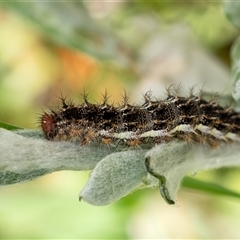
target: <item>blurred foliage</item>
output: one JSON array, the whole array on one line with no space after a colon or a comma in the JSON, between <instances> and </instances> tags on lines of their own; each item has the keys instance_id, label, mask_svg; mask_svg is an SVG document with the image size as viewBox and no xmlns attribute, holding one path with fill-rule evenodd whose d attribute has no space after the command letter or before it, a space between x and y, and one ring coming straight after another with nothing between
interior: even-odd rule
<instances>
[{"instance_id":1,"label":"blurred foliage","mask_svg":"<svg viewBox=\"0 0 240 240\"><path fill-rule=\"evenodd\" d=\"M224 3L224 10L227 17L231 22L231 23L239 29L240 27L240 21L239 17L240 5L238 2L234 1L228 1Z\"/></svg>"},{"instance_id":2,"label":"blurred foliage","mask_svg":"<svg viewBox=\"0 0 240 240\"><path fill-rule=\"evenodd\" d=\"M114 33L104 28L90 17L87 10L82 2L58 2L60 3L52 2L37 2L8 1L4 2L1 2L2 6L6 7L29 19L44 35L48 39L62 46L72 49L76 49L89 54L97 58L111 58L116 60L119 62L128 62L127 56L124 56L124 51L128 52L127 47L117 38L116 38Z\"/></svg>"},{"instance_id":3,"label":"blurred foliage","mask_svg":"<svg viewBox=\"0 0 240 240\"><path fill-rule=\"evenodd\" d=\"M231 50L232 71L233 89L232 94L237 104L236 103L238 110L240 107L240 66L239 62L240 56L240 38L238 37L234 43ZM224 8L226 15L233 25L235 25L239 30L240 26L240 19L239 17L240 5L238 2L234 2L230 1L225 3Z\"/></svg>"},{"instance_id":4,"label":"blurred foliage","mask_svg":"<svg viewBox=\"0 0 240 240\"><path fill-rule=\"evenodd\" d=\"M123 11L119 11L119 15L115 16L118 27L122 25L126 28L127 19L139 17L145 17L151 15L151 18L157 19L160 25L169 24L185 24L189 26L197 37L199 41L203 44L209 49L216 51L219 49L222 49L237 36L237 32L228 22L225 17L222 13L222 2L214 2L188 1L184 2L180 1L169 1L144 1L138 2L132 1L127 3ZM139 33L141 37L141 32L139 32ZM137 39L138 42L141 39Z\"/></svg>"},{"instance_id":5,"label":"blurred foliage","mask_svg":"<svg viewBox=\"0 0 240 240\"><path fill-rule=\"evenodd\" d=\"M1 123L0 127L13 130L15 125L32 128L36 126L36 109L43 108L59 95L60 89L67 94L73 91L78 92L85 86L91 89L91 95L94 99L107 86L115 102L121 99L120 88L132 88L139 84L137 80L140 75L138 59L143 46L152 34L158 32L160 28L167 32L170 26L183 24L189 26L199 42L225 62L229 64L229 51L239 32L225 19L221 2L203 2L195 1L179 2L169 1L136 1L114 3L104 2L41 2L1 1L0 8L0 121L12 124ZM223 198L201 197L184 193L184 197L180 198L180 204L183 210L174 208L174 213L163 203L159 195L148 190L139 191L110 206L98 208L82 203L78 204L76 191L80 189L87 177L86 175L79 179L79 173L55 173L55 174L27 183L1 188L0 226L1 230L0 238L133 238L145 231L147 239L155 232L154 238L171 238L175 237L190 238L239 238L239 203L228 201L224 202ZM187 178L182 184L192 189L201 189L205 192L216 192L216 186L208 183L216 179L211 171L204 182ZM239 28L239 3L230 1L223 6L229 20ZM221 184L232 186L239 191L239 172L230 171L232 174L221 175ZM232 51L233 71L234 82L239 79L239 40ZM223 190L223 194L230 196L235 194L217 186L217 193ZM181 227L184 222L188 223L187 227ZM166 228L159 232L162 226ZM169 228L164 223L168 223Z\"/></svg>"}]
</instances>

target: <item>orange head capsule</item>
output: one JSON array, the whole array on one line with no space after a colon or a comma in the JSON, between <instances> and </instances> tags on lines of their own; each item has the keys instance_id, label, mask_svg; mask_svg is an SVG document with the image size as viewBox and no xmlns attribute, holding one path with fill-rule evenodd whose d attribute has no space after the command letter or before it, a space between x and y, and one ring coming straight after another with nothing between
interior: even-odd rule
<instances>
[{"instance_id":1,"label":"orange head capsule","mask_svg":"<svg viewBox=\"0 0 240 240\"><path fill-rule=\"evenodd\" d=\"M56 128L56 124L53 116L48 114L49 113L44 113L44 114L41 118L41 126L46 138L49 140L52 140L57 134Z\"/></svg>"}]
</instances>

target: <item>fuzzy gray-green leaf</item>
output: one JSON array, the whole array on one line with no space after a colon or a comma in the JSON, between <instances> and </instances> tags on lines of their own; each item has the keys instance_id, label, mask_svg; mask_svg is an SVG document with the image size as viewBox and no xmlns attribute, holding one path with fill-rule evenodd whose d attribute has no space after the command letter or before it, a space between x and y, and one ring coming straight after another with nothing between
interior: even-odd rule
<instances>
[{"instance_id":1,"label":"fuzzy gray-green leaf","mask_svg":"<svg viewBox=\"0 0 240 240\"><path fill-rule=\"evenodd\" d=\"M46 140L41 132L30 130L8 131L4 129L0 129L0 151L1 155L0 168L0 185L12 184L14 183L32 179L55 171L64 170L90 170L95 167L96 163L109 154L110 148L95 146L97 145L82 146L78 143L66 142L54 142Z\"/></svg>"},{"instance_id":2,"label":"fuzzy gray-green leaf","mask_svg":"<svg viewBox=\"0 0 240 240\"><path fill-rule=\"evenodd\" d=\"M137 150L133 151L129 150L127 151L121 152L108 155L101 161L97 164L95 168L91 174L89 179L86 185L80 194L80 200L82 199L87 202L93 205L105 205L115 201L121 198L130 193L138 188L143 185L143 179L147 174L146 168L144 162L145 161L144 156L147 150Z\"/></svg>"}]
</instances>

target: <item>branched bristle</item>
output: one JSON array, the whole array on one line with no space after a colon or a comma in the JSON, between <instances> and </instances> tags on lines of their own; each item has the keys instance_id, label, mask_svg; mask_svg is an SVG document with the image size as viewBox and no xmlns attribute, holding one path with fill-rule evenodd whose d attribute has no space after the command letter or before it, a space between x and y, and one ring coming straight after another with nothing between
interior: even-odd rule
<instances>
[{"instance_id":1,"label":"branched bristle","mask_svg":"<svg viewBox=\"0 0 240 240\"><path fill-rule=\"evenodd\" d=\"M152 91L150 90L148 91L144 94L143 93L143 97L145 101L145 103L148 103L152 101Z\"/></svg>"},{"instance_id":2,"label":"branched bristle","mask_svg":"<svg viewBox=\"0 0 240 240\"><path fill-rule=\"evenodd\" d=\"M166 86L166 91L165 89L167 96L167 98L171 97L173 94L172 93L172 89L174 85L173 84L169 85L167 88Z\"/></svg>"},{"instance_id":3,"label":"branched bristle","mask_svg":"<svg viewBox=\"0 0 240 240\"><path fill-rule=\"evenodd\" d=\"M214 105L218 104L220 96L219 93L216 92L211 95L210 103Z\"/></svg>"},{"instance_id":4,"label":"branched bristle","mask_svg":"<svg viewBox=\"0 0 240 240\"><path fill-rule=\"evenodd\" d=\"M122 98L123 100L122 101L124 106L128 105L130 101L129 94L128 95L125 89L123 95L122 93Z\"/></svg>"},{"instance_id":5,"label":"branched bristle","mask_svg":"<svg viewBox=\"0 0 240 240\"><path fill-rule=\"evenodd\" d=\"M204 87L205 84L203 84L203 86L199 88L198 94L199 98L202 98L205 92Z\"/></svg>"},{"instance_id":6,"label":"branched bristle","mask_svg":"<svg viewBox=\"0 0 240 240\"><path fill-rule=\"evenodd\" d=\"M103 102L102 105L107 105L108 103L108 99L109 101L110 95L109 93L106 88L103 94L102 93L102 98Z\"/></svg>"},{"instance_id":7,"label":"branched bristle","mask_svg":"<svg viewBox=\"0 0 240 240\"><path fill-rule=\"evenodd\" d=\"M89 103L88 99L89 97L89 92L86 92L85 87L83 90L83 93L80 93L81 96L84 103L88 105Z\"/></svg>"},{"instance_id":8,"label":"branched bristle","mask_svg":"<svg viewBox=\"0 0 240 240\"><path fill-rule=\"evenodd\" d=\"M196 91L197 86L195 85L194 85L190 87L188 91L189 93L189 98L191 98L195 96L197 94L195 93Z\"/></svg>"},{"instance_id":9,"label":"branched bristle","mask_svg":"<svg viewBox=\"0 0 240 240\"><path fill-rule=\"evenodd\" d=\"M176 87L174 85L173 87L174 91L174 95L177 96L179 96L181 92L182 87L180 82Z\"/></svg>"},{"instance_id":10,"label":"branched bristle","mask_svg":"<svg viewBox=\"0 0 240 240\"><path fill-rule=\"evenodd\" d=\"M61 91L60 93L60 97L57 98L59 98L62 105L62 108L68 108L68 104L66 102L67 96L64 97Z\"/></svg>"}]
</instances>

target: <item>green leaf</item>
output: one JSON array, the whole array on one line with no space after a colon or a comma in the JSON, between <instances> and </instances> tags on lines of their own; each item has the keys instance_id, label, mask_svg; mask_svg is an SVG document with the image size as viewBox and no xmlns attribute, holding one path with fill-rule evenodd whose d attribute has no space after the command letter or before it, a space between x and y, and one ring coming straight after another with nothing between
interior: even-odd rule
<instances>
[{"instance_id":1,"label":"green leaf","mask_svg":"<svg viewBox=\"0 0 240 240\"><path fill-rule=\"evenodd\" d=\"M238 193L236 192L221 186L215 183L208 182L199 180L194 178L189 177L185 177L182 183L182 186L186 188L197 190L208 193L220 195L231 197L235 197L240 198L240 193Z\"/></svg>"},{"instance_id":2,"label":"green leaf","mask_svg":"<svg viewBox=\"0 0 240 240\"><path fill-rule=\"evenodd\" d=\"M9 130L19 130L23 129L23 128L15 126L0 122L0 128L3 128Z\"/></svg>"}]
</instances>

